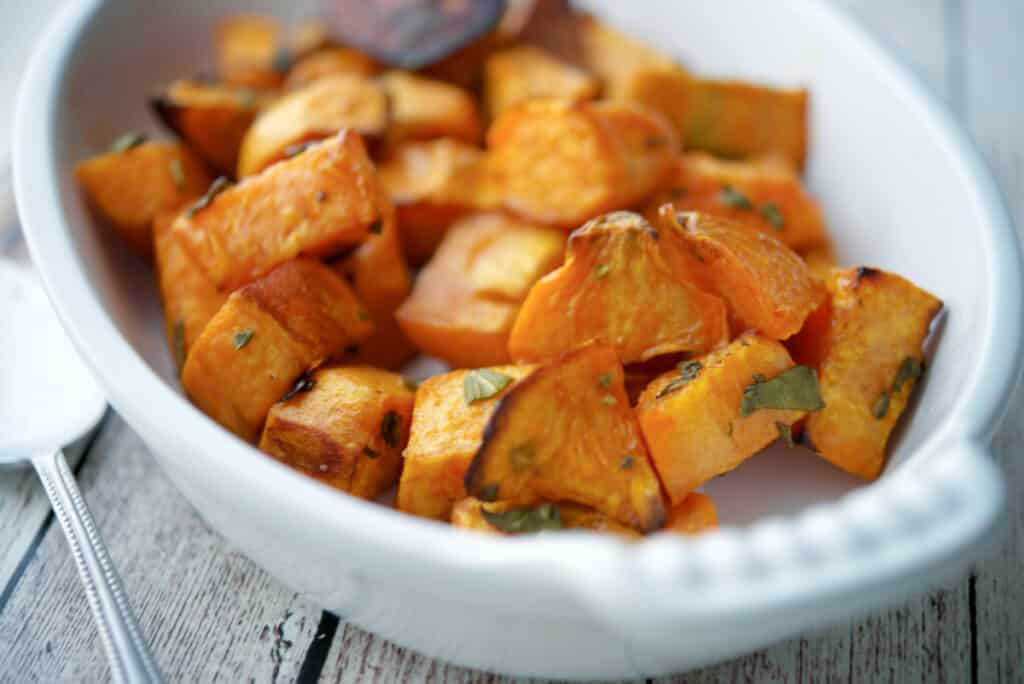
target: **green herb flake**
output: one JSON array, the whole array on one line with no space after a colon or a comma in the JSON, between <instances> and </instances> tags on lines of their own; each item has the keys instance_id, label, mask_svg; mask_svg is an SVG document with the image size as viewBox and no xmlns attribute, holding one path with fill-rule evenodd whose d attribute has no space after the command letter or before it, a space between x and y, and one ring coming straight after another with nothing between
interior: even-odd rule
<instances>
[{"instance_id":1,"label":"green herb flake","mask_svg":"<svg viewBox=\"0 0 1024 684\"><path fill-rule=\"evenodd\" d=\"M602 402L606 405L610 406L614 406L617 404L617 400L612 394L607 394L602 397Z\"/></svg>"},{"instance_id":2,"label":"green herb flake","mask_svg":"<svg viewBox=\"0 0 1024 684\"><path fill-rule=\"evenodd\" d=\"M560 510L556 504L547 503L535 507L517 508L502 512L491 512L482 506L480 510L485 520L491 525L500 530L509 534L523 534L562 530L562 524Z\"/></svg>"},{"instance_id":3,"label":"green herb flake","mask_svg":"<svg viewBox=\"0 0 1024 684\"><path fill-rule=\"evenodd\" d=\"M669 142L668 138L661 136L649 136L645 138L644 143L646 147L652 149L666 146Z\"/></svg>"},{"instance_id":4,"label":"green herb flake","mask_svg":"<svg viewBox=\"0 0 1024 684\"><path fill-rule=\"evenodd\" d=\"M371 320L371 316L368 311L362 310L357 311L357 316L360 321L367 321Z\"/></svg>"},{"instance_id":5,"label":"green herb flake","mask_svg":"<svg viewBox=\"0 0 1024 684\"><path fill-rule=\"evenodd\" d=\"M602 279L608 276L611 270L610 266L607 264L600 264L595 267L594 273L595 278Z\"/></svg>"},{"instance_id":6,"label":"green herb flake","mask_svg":"<svg viewBox=\"0 0 1024 684\"><path fill-rule=\"evenodd\" d=\"M363 452L367 457L371 459L375 459L379 457L380 453L369 446L364 446Z\"/></svg>"},{"instance_id":7,"label":"green herb flake","mask_svg":"<svg viewBox=\"0 0 1024 684\"><path fill-rule=\"evenodd\" d=\"M180 190L185 188L186 181L186 177L183 164L181 158L174 158L169 163L169 171L172 179L176 187Z\"/></svg>"},{"instance_id":8,"label":"green herb flake","mask_svg":"<svg viewBox=\"0 0 1024 684\"><path fill-rule=\"evenodd\" d=\"M817 378L813 370L805 366L795 366L769 380L759 374L754 376L754 382L745 388L740 407L740 415L746 417L758 410L769 409L813 411L819 410L825 406L820 394Z\"/></svg>"},{"instance_id":9,"label":"green herb flake","mask_svg":"<svg viewBox=\"0 0 1024 684\"><path fill-rule=\"evenodd\" d=\"M498 495L498 484L490 484L481 488L477 494L477 498L482 501L489 502L497 501Z\"/></svg>"},{"instance_id":10,"label":"green herb flake","mask_svg":"<svg viewBox=\"0 0 1024 684\"><path fill-rule=\"evenodd\" d=\"M291 399L301 393L309 392L315 387L316 381L310 377L308 372L302 375L296 382L294 386L278 401L285 402Z\"/></svg>"},{"instance_id":11,"label":"green herb flake","mask_svg":"<svg viewBox=\"0 0 1024 684\"><path fill-rule=\"evenodd\" d=\"M415 392L419 389L419 383L412 379L407 378L403 378L403 385L408 391Z\"/></svg>"},{"instance_id":12,"label":"green herb flake","mask_svg":"<svg viewBox=\"0 0 1024 684\"><path fill-rule=\"evenodd\" d=\"M606 373L599 376L597 381L598 387L605 389L609 389L611 387L613 379L611 374Z\"/></svg>"},{"instance_id":13,"label":"green herb flake","mask_svg":"<svg viewBox=\"0 0 1024 684\"><path fill-rule=\"evenodd\" d=\"M534 464L536 456L536 446L531 442L526 442L513 447L509 451L509 459L513 470L518 471L528 470Z\"/></svg>"},{"instance_id":14,"label":"green herb flake","mask_svg":"<svg viewBox=\"0 0 1024 684\"><path fill-rule=\"evenodd\" d=\"M677 200L681 199L686 196L688 192L687 188L683 187L674 187L669 190L669 195L672 200Z\"/></svg>"},{"instance_id":15,"label":"green herb flake","mask_svg":"<svg viewBox=\"0 0 1024 684\"><path fill-rule=\"evenodd\" d=\"M234 184L223 175L215 179L204 195L197 200L188 210L185 215L191 219L197 212L209 206L214 200L219 195L228 189Z\"/></svg>"},{"instance_id":16,"label":"green herb flake","mask_svg":"<svg viewBox=\"0 0 1024 684\"><path fill-rule=\"evenodd\" d=\"M382 233L383 227L383 222L381 219L377 219L371 223L368 229L370 233L378 235Z\"/></svg>"},{"instance_id":17,"label":"green herb flake","mask_svg":"<svg viewBox=\"0 0 1024 684\"><path fill-rule=\"evenodd\" d=\"M512 382L513 378L500 372L485 368L472 371L465 376L463 383L464 397L467 404L472 404L478 401L490 398L498 394Z\"/></svg>"},{"instance_id":18,"label":"green herb flake","mask_svg":"<svg viewBox=\"0 0 1024 684\"><path fill-rule=\"evenodd\" d=\"M243 331L236 332L234 336L234 347L236 350L240 350L247 345L254 335L254 331L250 330L241 330Z\"/></svg>"},{"instance_id":19,"label":"green herb flake","mask_svg":"<svg viewBox=\"0 0 1024 684\"><path fill-rule=\"evenodd\" d=\"M620 461L620 469L627 470L632 468L635 463L635 458L631 455L627 455Z\"/></svg>"},{"instance_id":20,"label":"green herb flake","mask_svg":"<svg viewBox=\"0 0 1024 684\"><path fill-rule=\"evenodd\" d=\"M761 209L761 214L772 226L775 230L782 230L785 226L785 219L778 205L772 202L764 205Z\"/></svg>"},{"instance_id":21,"label":"green herb flake","mask_svg":"<svg viewBox=\"0 0 1024 684\"><path fill-rule=\"evenodd\" d=\"M184 322L178 319L174 324L172 333L173 341L173 351L176 365L179 371L183 369L186 359L185 330Z\"/></svg>"},{"instance_id":22,"label":"green herb flake","mask_svg":"<svg viewBox=\"0 0 1024 684\"><path fill-rule=\"evenodd\" d=\"M882 391L872 405L871 413L877 419L882 419L887 413L891 402L891 398L888 391Z\"/></svg>"},{"instance_id":23,"label":"green herb flake","mask_svg":"<svg viewBox=\"0 0 1024 684\"><path fill-rule=\"evenodd\" d=\"M698 377L703 367L701 362L697 361L681 362L678 367L681 375L670 382L656 394L656 399L664 397L681 389Z\"/></svg>"},{"instance_id":24,"label":"green herb flake","mask_svg":"<svg viewBox=\"0 0 1024 684\"><path fill-rule=\"evenodd\" d=\"M899 392L907 381L919 379L923 375L924 367L922 361L912 357L907 357L901 364L898 370L892 386L893 393Z\"/></svg>"},{"instance_id":25,"label":"green herb flake","mask_svg":"<svg viewBox=\"0 0 1024 684\"><path fill-rule=\"evenodd\" d=\"M727 426L726 431L727 436L732 437L734 432L734 424L732 420L730 420Z\"/></svg>"},{"instance_id":26,"label":"green herb flake","mask_svg":"<svg viewBox=\"0 0 1024 684\"><path fill-rule=\"evenodd\" d=\"M312 141L307 141L290 145L283 150L283 155L285 159L290 159L303 153L311 147L317 144L320 141L314 140Z\"/></svg>"},{"instance_id":27,"label":"green herb flake","mask_svg":"<svg viewBox=\"0 0 1024 684\"><path fill-rule=\"evenodd\" d=\"M729 185L727 185L722 188L721 195L722 201L728 206L732 208L739 209L748 210L753 208L753 204L747 196Z\"/></svg>"},{"instance_id":28,"label":"green herb flake","mask_svg":"<svg viewBox=\"0 0 1024 684\"><path fill-rule=\"evenodd\" d=\"M393 448L399 447L401 438L402 426L402 416L394 411L388 411L384 416L381 424L380 431L381 437L387 445Z\"/></svg>"},{"instance_id":29,"label":"green herb flake","mask_svg":"<svg viewBox=\"0 0 1024 684\"><path fill-rule=\"evenodd\" d=\"M255 91L251 89L243 89L237 92L238 100L241 106L247 109L255 108L258 99Z\"/></svg>"},{"instance_id":30,"label":"green herb flake","mask_svg":"<svg viewBox=\"0 0 1024 684\"><path fill-rule=\"evenodd\" d=\"M144 134L136 132L127 132L116 138L110 145L109 150L112 153L121 153L139 146L146 142L147 136Z\"/></svg>"},{"instance_id":31,"label":"green herb flake","mask_svg":"<svg viewBox=\"0 0 1024 684\"><path fill-rule=\"evenodd\" d=\"M781 439L785 442L788 447L794 447L794 442L791 425L778 421L775 424Z\"/></svg>"},{"instance_id":32,"label":"green herb flake","mask_svg":"<svg viewBox=\"0 0 1024 684\"><path fill-rule=\"evenodd\" d=\"M280 74L285 74L292 68L294 61L293 54L287 49L281 46L275 53L271 62L271 68L276 72Z\"/></svg>"}]
</instances>

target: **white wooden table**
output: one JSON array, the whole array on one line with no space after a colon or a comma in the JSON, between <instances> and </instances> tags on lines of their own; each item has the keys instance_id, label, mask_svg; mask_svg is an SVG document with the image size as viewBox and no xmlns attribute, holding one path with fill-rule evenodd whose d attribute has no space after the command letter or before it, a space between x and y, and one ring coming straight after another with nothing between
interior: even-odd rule
<instances>
[{"instance_id":1,"label":"white wooden table","mask_svg":"<svg viewBox=\"0 0 1024 684\"><path fill-rule=\"evenodd\" d=\"M172 682L280 682L501 681L505 679L432 661L338 622L265 574L204 525L165 478L133 431L113 412L85 445L77 474L160 664ZM1024 505L1024 465L1018 456L1024 436L1024 408L1016 397L994 444L1011 483L1010 524L991 557L978 563L970 577L910 600L906 605L795 639L736 660L667 680L674 682L866 682L1024 682ZM961 118L994 167L1019 225L1024 225L1024 1L1018 0L840 0L915 67ZM110 676L67 547L32 474L25 472L0 476L0 681L104 682Z\"/></svg>"}]
</instances>

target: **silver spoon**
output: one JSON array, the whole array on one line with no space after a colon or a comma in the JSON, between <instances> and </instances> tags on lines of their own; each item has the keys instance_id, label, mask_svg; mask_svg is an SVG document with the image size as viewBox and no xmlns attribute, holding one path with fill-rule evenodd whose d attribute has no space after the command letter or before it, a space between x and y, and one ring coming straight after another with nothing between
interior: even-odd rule
<instances>
[{"instance_id":1,"label":"silver spoon","mask_svg":"<svg viewBox=\"0 0 1024 684\"><path fill-rule=\"evenodd\" d=\"M92 430L106 412L106 400L66 338L32 272L9 262L0 261L0 440L0 465L33 464L70 546L115 679L120 682L162 682L161 675L147 647L89 511L63 455L62 448Z\"/></svg>"}]
</instances>

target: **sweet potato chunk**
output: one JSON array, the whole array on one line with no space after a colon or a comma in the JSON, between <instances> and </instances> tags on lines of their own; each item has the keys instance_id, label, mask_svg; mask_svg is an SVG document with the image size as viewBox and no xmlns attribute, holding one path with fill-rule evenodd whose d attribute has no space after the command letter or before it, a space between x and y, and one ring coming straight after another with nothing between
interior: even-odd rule
<instances>
[{"instance_id":1,"label":"sweet potato chunk","mask_svg":"<svg viewBox=\"0 0 1024 684\"><path fill-rule=\"evenodd\" d=\"M647 73L684 73L669 56L615 29L592 17L583 17L576 21L579 38L579 60L585 68L603 79L606 97L622 101L633 99L633 82L640 76Z\"/></svg>"},{"instance_id":2,"label":"sweet potato chunk","mask_svg":"<svg viewBox=\"0 0 1024 684\"><path fill-rule=\"evenodd\" d=\"M451 520L453 526L496 534L510 535L563 530L588 530L601 533L611 533L631 540L643 537L636 530L612 520L608 516L593 509L573 503L546 503L535 506L524 507L507 502L486 502L470 497L457 502L452 511Z\"/></svg>"},{"instance_id":3,"label":"sweet potato chunk","mask_svg":"<svg viewBox=\"0 0 1024 684\"><path fill-rule=\"evenodd\" d=\"M543 49L523 44L494 54L486 60L484 71L484 99L488 116L494 118L511 106L530 99L555 97L573 100L590 100L599 96L600 84L593 76L578 67L560 60Z\"/></svg>"},{"instance_id":4,"label":"sweet potato chunk","mask_svg":"<svg viewBox=\"0 0 1024 684\"><path fill-rule=\"evenodd\" d=\"M368 138L377 138L385 133L388 122L388 102L383 89L374 81L359 75L343 74L321 78L314 83L281 98L267 107L247 131L240 148L237 177L241 178L257 173L274 162L300 151L303 144L329 137L344 129L351 129Z\"/></svg>"},{"instance_id":5,"label":"sweet potato chunk","mask_svg":"<svg viewBox=\"0 0 1024 684\"><path fill-rule=\"evenodd\" d=\"M274 99L271 93L248 88L219 86L189 81L176 81L167 88L165 92L151 100L151 107L163 123L180 137L216 172L229 176L235 172L239 150L244 136L260 109Z\"/></svg>"},{"instance_id":6,"label":"sweet potato chunk","mask_svg":"<svg viewBox=\"0 0 1024 684\"><path fill-rule=\"evenodd\" d=\"M591 221L570 235L564 266L539 281L529 292L509 337L509 349L512 359L534 361L556 358L566 351L594 342L612 344L623 363L630 363L677 351L704 352L727 340L728 331L724 303L717 297L701 291L690 282L688 273L679 268L679 261L665 253L663 236L637 213L617 212ZM638 305L638 293L644 293L643 303Z\"/></svg>"},{"instance_id":7,"label":"sweet potato chunk","mask_svg":"<svg viewBox=\"0 0 1024 684\"><path fill-rule=\"evenodd\" d=\"M490 419L481 444L466 475L466 488L470 495L488 501L505 501L526 506L552 501L569 501L588 506L642 532L657 530L665 524L666 512L659 482L651 466L644 442L624 389L622 368L612 347L593 344L569 354L523 379L504 397Z\"/></svg>"},{"instance_id":8,"label":"sweet potato chunk","mask_svg":"<svg viewBox=\"0 0 1024 684\"><path fill-rule=\"evenodd\" d=\"M331 255L360 242L382 221L378 180L360 137L352 131L343 131L336 136L310 147L304 152L216 194L210 192L175 222L174 232L220 290L231 290L265 274L279 264L300 255L321 257Z\"/></svg>"},{"instance_id":9,"label":"sweet potato chunk","mask_svg":"<svg viewBox=\"0 0 1024 684\"><path fill-rule=\"evenodd\" d=\"M680 504L692 491L711 478L729 471L770 444L814 407L820 408L820 399L813 372L806 368L792 372L794 365L787 351L780 343L755 334L745 334L724 347L691 361L682 363L678 370L662 374L641 395L636 411L654 464L672 504ZM773 408L781 405L799 408Z\"/></svg>"},{"instance_id":10,"label":"sweet potato chunk","mask_svg":"<svg viewBox=\"0 0 1024 684\"><path fill-rule=\"evenodd\" d=\"M420 349L447 362L454 367L479 367L508 362L508 337L522 302L535 282L562 262L564 235L559 231L526 224L498 214L488 214L467 218L453 227L437 252L418 278L412 295L398 310L399 324Z\"/></svg>"},{"instance_id":11,"label":"sweet potato chunk","mask_svg":"<svg viewBox=\"0 0 1024 684\"><path fill-rule=\"evenodd\" d=\"M362 53L350 48L340 47L323 47L299 59L289 71L285 84L287 90L298 90L322 78L338 75L347 75L368 77L378 73L379 67L373 59Z\"/></svg>"},{"instance_id":12,"label":"sweet potato chunk","mask_svg":"<svg viewBox=\"0 0 1024 684\"><path fill-rule=\"evenodd\" d=\"M677 159L664 191L657 194L650 205L655 212L662 204L669 203L678 211L696 211L718 216L748 225L777 238L796 252L828 246L825 224L820 207L806 192L798 176L784 163L764 160L752 162L718 160L702 152Z\"/></svg>"},{"instance_id":13,"label":"sweet potato chunk","mask_svg":"<svg viewBox=\"0 0 1024 684\"><path fill-rule=\"evenodd\" d=\"M568 229L606 212L632 205L654 190L669 169L677 141L668 125L658 116L627 104L597 104L559 100L531 100L507 109L488 131L491 164L503 188L505 205L510 210L536 221Z\"/></svg>"},{"instance_id":14,"label":"sweet potato chunk","mask_svg":"<svg viewBox=\"0 0 1024 684\"><path fill-rule=\"evenodd\" d=\"M533 372L534 366L502 366L486 370L506 377L508 384L503 387L492 378L490 387L496 391L490 396L467 402L467 382L472 390L473 378L488 379L478 371L461 370L429 378L422 383L417 391L408 444L403 454L404 464L396 502L398 509L408 513L438 520L449 520L454 503L467 497L464 481L470 462L482 443L485 428L499 401L517 381Z\"/></svg>"},{"instance_id":15,"label":"sweet potato chunk","mask_svg":"<svg viewBox=\"0 0 1024 684\"><path fill-rule=\"evenodd\" d=\"M395 147L379 166L380 177L397 208L398 222L403 250L411 263L419 265L428 261L453 223L471 212L497 210L501 201L498 187L489 171L482 150L450 138L441 138L429 141L404 143Z\"/></svg>"},{"instance_id":16,"label":"sweet potato chunk","mask_svg":"<svg viewBox=\"0 0 1024 684\"><path fill-rule=\"evenodd\" d=\"M815 331L802 331L804 353L818 347L807 356L820 358L819 375L825 408L808 417L805 434L809 445L828 461L848 472L870 480L878 477L884 465L887 442L923 370L923 345L931 323L942 307L940 300L897 275L871 268L862 267L835 271L828 282L830 297L830 324Z\"/></svg>"},{"instance_id":17,"label":"sweet potato chunk","mask_svg":"<svg viewBox=\"0 0 1024 684\"><path fill-rule=\"evenodd\" d=\"M414 396L400 375L368 367L329 367L320 369L310 376L312 388L273 405L267 417L259 448L292 467L329 485L358 497L372 500L397 482L401 468L401 453L407 441Z\"/></svg>"},{"instance_id":18,"label":"sweet potato chunk","mask_svg":"<svg viewBox=\"0 0 1024 684\"><path fill-rule=\"evenodd\" d=\"M281 48L281 29L272 18L256 15L233 15L222 20L216 28L217 69L220 80L230 85L264 88L274 88L280 85L289 64L278 55Z\"/></svg>"},{"instance_id":19,"label":"sweet potato chunk","mask_svg":"<svg viewBox=\"0 0 1024 684\"><path fill-rule=\"evenodd\" d=\"M93 204L135 251L149 259L153 254L152 223L158 214L172 210L201 195L212 180L198 158L187 148L179 143L159 141L142 143L119 151L112 151L89 159L76 165L75 174Z\"/></svg>"},{"instance_id":20,"label":"sweet potato chunk","mask_svg":"<svg viewBox=\"0 0 1024 684\"><path fill-rule=\"evenodd\" d=\"M312 387L307 379L295 384L304 374L347 345L360 342L372 333L373 327L355 296L340 277L329 268L314 260L298 259L282 265L266 276L234 292L204 329L189 353L182 375L182 383L188 395L206 414L243 439L252 442L257 439L270 407L293 389L303 390Z\"/></svg>"},{"instance_id":21,"label":"sweet potato chunk","mask_svg":"<svg viewBox=\"0 0 1024 684\"><path fill-rule=\"evenodd\" d=\"M439 137L449 137L469 143L479 143L483 133L481 117L475 99L467 92L453 85L400 71L390 71L381 76L381 83L391 99L392 120L388 139L394 144L408 140L426 140Z\"/></svg>"},{"instance_id":22,"label":"sweet potato chunk","mask_svg":"<svg viewBox=\"0 0 1024 684\"><path fill-rule=\"evenodd\" d=\"M226 300L228 295L218 290L175 237L171 229L178 211L166 211L157 215L153 223L155 261L165 321L166 336L179 373L183 368L189 351L204 329Z\"/></svg>"},{"instance_id":23,"label":"sweet potato chunk","mask_svg":"<svg viewBox=\"0 0 1024 684\"><path fill-rule=\"evenodd\" d=\"M717 508L708 496L694 491L676 505L670 509L667 522L664 531L677 533L685 535L696 535L718 528Z\"/></svg>"},{"instance_id":24,"label":"sweet potato chunk","mask_svg":"<svg viewBox=\"0 0 1024 684\"><path fill-rule=\"evenodd\" d=\"M800 330L806 318L823 300L824 290L820 283L812 277L801 258L773 236L727 220L699 213L676 213L670 205L659 210L662 230L681 237L716 291L728 302L732 311L749 326L774 339L786 339Z\"/></svg>"}]
</instances>

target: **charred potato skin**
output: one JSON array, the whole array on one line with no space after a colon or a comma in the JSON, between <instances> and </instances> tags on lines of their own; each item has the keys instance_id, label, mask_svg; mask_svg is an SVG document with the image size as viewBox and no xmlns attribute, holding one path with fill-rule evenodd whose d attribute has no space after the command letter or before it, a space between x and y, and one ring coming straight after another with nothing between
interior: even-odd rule
<instances>
[{"instance_id":1,"label":"charred potato skin","mask_svg":"<svg viewBox=\"0 0 1024 684\"><path fill-rule=\"evenodd\" d=\"M361 498L372 500L397 482L402 465L401 454L407 441L414 394L399 375L368 367L328 367L312 373L313 389L276 404L270 409L259 445L260 449L297 470L336 488Z\"/></svg>"},{"instance_id":2,"label":"charred potato skin","mask_svg":"<svg viewBox=\"0 0 1024 684\"><path fill-rule=\"evenodd\" d=\"M819 377L825 408L809 416L805 432L808 443L817 453L837 467L868 480L878 478L884 466L888 441L917 384L924 361L924 344L933 321L943 307L941 300L898 275L867 266L833 271L828 284L830 293L828 324L807 332L799 353L812 362L817 360ZM902 368L908 363L917 364L916 371Z\"/></svg>"}]
</instances>

